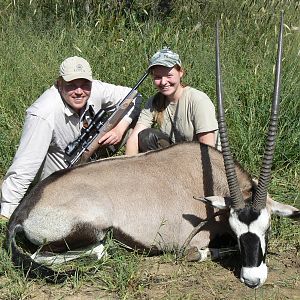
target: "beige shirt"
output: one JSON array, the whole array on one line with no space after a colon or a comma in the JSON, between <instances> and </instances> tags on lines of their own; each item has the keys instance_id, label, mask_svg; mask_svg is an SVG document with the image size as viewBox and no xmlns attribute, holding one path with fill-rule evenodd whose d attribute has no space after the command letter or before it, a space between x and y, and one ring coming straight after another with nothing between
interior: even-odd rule
<instances>
[{"instance_id":1,"label":"beige shirt","mask_svg":"<svg viewBox=\"0 0 300 300\"><path fill-rule=\"evenodd\" d=\"M1 209L1 215L9 217L17 206L20 201L24 196L30 185L34 180L42 180L54 172L63 169L67 167L65 160L64 150L68 144L76 139L80 134L82 126L83 120L92 118L92 114L97 112L100 108L111 108L118 103L128 94L131 89L126 87L118 86L95 80L92 83L91 95L85 110L80 116L67 105L62 99L56 87L53 86L47 90L27 109L25 122L19 146L12 163L5 176L2 186ZM129 123L138 116L140 103L135 103L135 105L124 117Z\"/></svg>"},{"instance_id":2,"label":"beige shirt","mask_svg":"<svg viewBox=\"0 0 300 300\"><path fill-rule=\"evenodd\" d=\"M214 131L218 131L218 125L215 114L215 108L209 97L204 93L191 87L185 87L181 96L181 97L177 103L170 102L167 106L163 114L163 122L159 127L161 131L169 136L174 143L185 141L196 141L197 139L196 135L200 133ZM153 97L151 97L146 104L144 109L142 110L137 123L142 124L148 128L152 127L155 122L155 112L153 108ZM218 135L216 134L216 140Z\"/></svg>"}]
</instances>

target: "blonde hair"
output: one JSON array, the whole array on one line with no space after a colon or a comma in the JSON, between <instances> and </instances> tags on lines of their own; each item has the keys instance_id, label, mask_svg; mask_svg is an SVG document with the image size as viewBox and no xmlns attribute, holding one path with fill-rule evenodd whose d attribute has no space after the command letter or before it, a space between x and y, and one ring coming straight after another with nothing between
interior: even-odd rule
<instances>
[{"instance_id":1,"label":"blonde hair","mask_svg":"<svg viewBox=\"0 0 300 300\"><path fill-rule=\"evenodd\" d=\"M167 101L166 96L165 96L159 92L154 95L152 105L153 105L154 113L154 122L157 123L160 128L162 124L164 119L164 112L168 104Z\"/></svg>"}]
</instances>

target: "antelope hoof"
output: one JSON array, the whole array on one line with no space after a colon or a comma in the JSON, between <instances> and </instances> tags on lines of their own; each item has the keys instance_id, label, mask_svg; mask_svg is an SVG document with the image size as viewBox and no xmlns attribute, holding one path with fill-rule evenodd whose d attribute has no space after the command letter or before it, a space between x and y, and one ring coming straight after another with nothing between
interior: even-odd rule
<instances>
[{"instance_id":1,"label":"antelope hoof","mask_svg":"<svg viewBox=\"0 0 300 300\"><path fill-rule=\"evenodd\" d=\"M186 260L190 262L194 262L196 261L200 262L208 260L211 257L210 252L208 248L199 250L197 247L193 247L189 249L188 248L186 256Z\"/></svg>"}]
</instances>

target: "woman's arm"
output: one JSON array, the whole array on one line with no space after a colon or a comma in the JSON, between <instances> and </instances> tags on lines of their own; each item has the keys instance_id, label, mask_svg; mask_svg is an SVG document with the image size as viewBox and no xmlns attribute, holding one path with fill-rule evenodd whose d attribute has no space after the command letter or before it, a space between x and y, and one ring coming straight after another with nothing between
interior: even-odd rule
<instances>
[{"instance_id":1,"label":"woman's arm","mask_svg":"<svg viewBox=\"0 0 300 300\"><path fill-rule=\"evenodd\" d=\"M131 156L138 154L138 133L147 128L145 125L138 123L134 128L132 132L127 141L126 145L126 149L125 154Z\"/></svg>"},{"instance_id":2,"label":"woman's arm","mask_svg":"<svg viewBox=\"0 0 300 300\"><path fill-rule=\"evenodd\" d=\"M205 132L197 134L197 138L199 142L205 144L209 145L213 147L215 147L215 131L211 131L209 132Z\"/></svg>"}]
</instances>

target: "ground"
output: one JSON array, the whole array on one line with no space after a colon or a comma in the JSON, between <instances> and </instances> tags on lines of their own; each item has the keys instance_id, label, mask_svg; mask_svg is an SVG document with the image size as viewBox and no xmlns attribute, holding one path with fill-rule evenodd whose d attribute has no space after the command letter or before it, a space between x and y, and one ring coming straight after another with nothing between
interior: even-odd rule
<instances>
[{"instance_id":1,"label":"ground","mask_svg":"<svg viewBox=\"0 0 300 300\"><path fill-rule=\"evenodd\" d=\"M27 292L21 299L62 299L69 300L110 299L300 299L300 257L297 249L291 249L288 251L277 253L269 253L268 258L269 273L268 278L264 286L256 290L248 288L241 283L238 278L239 270L239 256L227 258L221 262L190 263L184 262L175 263L171 256L167 257L144 257L140 259L138 266L138 275L133 275L122 294L112 291L108 291L100 281L80 281L76 283L71 281L64 285L41 284L41 281L32 281L30 287ZM2 277L2 287L4 278Z\"/></svg>"}]
</instances>

